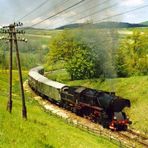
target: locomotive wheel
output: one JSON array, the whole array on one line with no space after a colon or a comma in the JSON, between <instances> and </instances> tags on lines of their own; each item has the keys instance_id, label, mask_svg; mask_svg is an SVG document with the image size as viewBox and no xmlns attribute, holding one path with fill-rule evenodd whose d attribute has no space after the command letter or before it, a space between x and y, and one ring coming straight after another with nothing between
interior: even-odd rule
<instances>
[{"instance_id":1,"label":"locomotive wheel","mask_svg":"<svg viewBox=\"0 0 148 148\"><path fill-rule=\"evenodd\" d=\"M102 124L103 128L109 128L109 122L107 121L102 121Z\"/></svg>"},{"instance_id":2,"label":"locomotive wheel","mask_svg":"<svg viewBox=\"0 0 148 148\"><path fill-rule=\"evenodd\" d=\"M76 108L73 107L72 110L73 113L77 114L77 112L78 112Z\"/></svg>"},{"instance_id":3,"label":"locomotive wheel","mask_svg":"<svg viewBox=\"0 0 148 148\"><path fill-rule=\"evenodd\" d=\"M117 125L117 130L120 131L127 131L127 125Z\"/></svg>"},{"instance_id":4,"label":"locomotive wheel","mask_svg":"<svg viewBox=\"0 0 148 148\"><path fill-rule=\"evenodd\" d=\"M123 128L124 131L127 131L127 125L124 125Z\"/></svg>"},{"instance_id":5,"label":"locomotive wheel","mask_svg":"<svg viewBox=\"0 0 148 148\"><path fill-rule=\"evenodd\" d=\"M62 100L60 100L59 106L64 108L64 101Z\"/></svg>"},{"instance_id":6,"label":"locomotive wheel","mask_svg":"<svg viewBox=\"0 0 148 148\"><path fill-rule=\"evenodd\" d=\"M82 116L81 111L78 109L74 108L73 107L71 111L77 115L80 116Z\"/></svg>"}]
</instances>

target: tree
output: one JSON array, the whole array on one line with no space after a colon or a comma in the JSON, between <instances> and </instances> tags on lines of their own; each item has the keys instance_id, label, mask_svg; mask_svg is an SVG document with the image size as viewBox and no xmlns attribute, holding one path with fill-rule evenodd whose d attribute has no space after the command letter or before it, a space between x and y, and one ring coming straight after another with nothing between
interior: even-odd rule
<instances>
[{"instance_id":1,"label":"tree","mask_svg":"<svg viewBox=\"0 0 148 148\"><path fill-rule=\"evenodd\" d=\"M79 37L74 32L64 31L57 36L51 41L50 46L49 58L50 62L55 63L59 61L64 61L65 63L65 67L67 71L70 75L72 80L75 79L90 78L94 76L93 68L94 68L93 58L91 53L91 49L81 40L77 38Z\"/></svg>"},{"instance_id":2,"label":"tree","mask_svg":"<svg viewBox=\"0 0 148 148\"><path fill-rule=\"evenodd\" d=\"M128 76L135 75L148 74L148 48L147 35L142 33L138 31L134 31L133 34L126 37L125 40L122 41L120 47L118 51L116 65L117 72L119 76Z\"/></svg>"},{"instance_id":3,"label":"tree","mask_svg":"<svg viewBox=\"0 0 148 148\"><path fill-rule=\"evenodd\" d=\"M9 65L8 64L8 60L6 56L6 51L1 49L0 50L0 63L2 70L6 70L7 69Z\"/></svg>"},{"instance_id":4,"label":"tree","mask_svg":"<svg viewBox=\"0 0 148 148\"><path fill-rule=\"evenodd\" d=\"M93 29L85 30L87 29L82 30L78 29L76 30L67 30L60 33L56 36L54 37L50 43L50 49L48 57L49 64L52 64L57 62L62 61L65 63L65 67L67 71L70 75L72 80L75 79L82 79L98 77L102 76L109 77L113 77L114 74L115 76L114 70L113 59L113 49L114 49L112 40L112 36L108 34L110 32L106 30L97 30Z\"/></svg>"}]
</instances>

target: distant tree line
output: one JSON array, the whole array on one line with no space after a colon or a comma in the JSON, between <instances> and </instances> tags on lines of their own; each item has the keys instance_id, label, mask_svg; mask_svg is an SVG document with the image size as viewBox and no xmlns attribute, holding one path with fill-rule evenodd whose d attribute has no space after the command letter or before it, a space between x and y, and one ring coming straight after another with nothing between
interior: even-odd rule
<instances>
[{"instance_id":1,"label":"distant tree line","mask_svg":"<svg viewBox=\"0 0 148 148\"><path fill-rule=\"evenodd\" d=\"M21 61L22 69L25 70L29 70L31 68L44 63L44 57L48 52L48 44L49 40L47 38L46 40L42 38L37 38L37 39L32 37L32 38L29 39L28 43L19 43L19 48ZM8 70L9 68L9 43L7 44L4 42L0 42L0 69L4 70ZM13 52L13 69L17 69L16 53L14 49Z\"/></svg>"},{"instance_id":2,"label":"distant tree line","mask_svg":"<svg viewBox=\"0 0 148 148\"><path fill-rule=\"evenodd\" d=\"M49 46L50 50L47 58L48 64L52 65L60 62L64 63L64 67L70 75L72 80L79 79L84 79L104 77L112 78L115 77L125 77L135 75L144 75L148 74L148 47L147 36L144 34L139 33L141 32L136 31L131 35L122 40L120 44L118 40L119 38L116 30L104 29L97 30L95 29L86 29L82 30L78 29L70 30L66 30L61 32L52 39Z\"/></svg>"}]
</instances>

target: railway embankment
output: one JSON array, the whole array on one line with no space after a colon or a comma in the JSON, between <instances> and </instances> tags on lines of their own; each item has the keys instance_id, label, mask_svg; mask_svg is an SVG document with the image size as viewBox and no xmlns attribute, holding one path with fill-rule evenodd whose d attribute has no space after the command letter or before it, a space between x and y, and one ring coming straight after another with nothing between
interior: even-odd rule
<instances>
[{"instance_id":1,"label":"railway embankment","mask_svg":"<svg viewBox=\"0 0 148 148\"><path fill-rule=\"evenodd\" d=\"M35 94L32 90L28 85L28 84L27 80L24 84L25 90L29 93L30 93L35 97L33 97L45 110L48 113L58 117L65 121L68 124L70 124L81 129L96 135L102 136L109 140L117 145L125 147L147 147L148 145L147 140L146 136L144 140L140 134L139 133L136 137L136 133L133 132L133 133L126 131L128 132L114 132L110 130L102 128L103 127L86 119L78 116L71 112L59 107L60 106L58 106Z\"/></svg>"}]
</instances>

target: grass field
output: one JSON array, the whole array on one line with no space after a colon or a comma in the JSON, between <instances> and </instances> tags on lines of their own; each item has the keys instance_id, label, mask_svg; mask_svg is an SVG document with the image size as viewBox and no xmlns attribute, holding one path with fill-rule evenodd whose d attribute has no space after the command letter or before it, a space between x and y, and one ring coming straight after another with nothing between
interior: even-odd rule
<instances>
[{"instance_id":1,"label":"grass field","mask_svg":"<svg viewBox=\"0 0 148 148\"><path fill-rule=\"evenodd\" d=\"M100 90L111 91L115 91L117 95L121 96L121 97L130 99L131 101L131 105L132 105L130 109L126 109L126 111L128 114L133 123L131 126L131 127L148 134L148 116L146 116L148 113L148 76L138 76L126 78L119 78L111 79L107 79L104 81L103 81L99 79L86 80L70 81L70 78L66 72L66 71L63 70L59 71L60 70L47 74L48 78L62 82L72 86L83 86Z\"/></svg>"},{"instance_id":2,"label":"grass field","mask_svg":"<svg viewBox=\"0 0 148 148\"><path fill-rule=\"evenodd\" d=\"M105 148L112 147L119 147L107 141L107 140L97 136L90 134L65 123L63 120L54 116L50 115L41 108L32 98L29 94L26 94L28 114L28 120L26 121L21 118L21 99L19 93L18 77L16 71L13 72L14 77L13 86L13 111L11 115L6 111L6 107L8 96L8 74L0 72L0 148L28 148L70 148L74 147L81 148L95 148L101 147ZM25 80L27 76L27 72L24 72Z\"/></svg>"}]
</instances>

